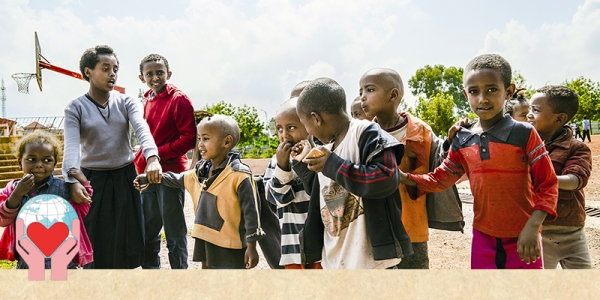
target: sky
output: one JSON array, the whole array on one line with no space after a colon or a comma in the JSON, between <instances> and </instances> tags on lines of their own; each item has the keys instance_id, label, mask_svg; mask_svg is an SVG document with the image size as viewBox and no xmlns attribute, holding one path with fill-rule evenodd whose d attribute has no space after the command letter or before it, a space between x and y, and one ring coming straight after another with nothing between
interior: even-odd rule
<instances>
[{"instance_id":1,"label":"sky","mask_svg":"<svg viewBox=\"0 0 600 300\"><path fill-rule=\"evenodd\" d=\"M408 80L424 65L464 66L476 55L496 52L508 60L514 70L519 70L533 88L559 83L582 76L600 82L600 0L512 1L465 0L445 1L421 0L376 0L364 1L330 0L298 1L276 0L247 1L185 0L160 1L16 0L0 0L0 72L6 87L6 117L62 116L65 105L88 91L89 83L48 70L42 70L43 92L32 79L28 94L18 93L16 83L9 75L20 72L35 73L34 31L38 33L43 56L54 65L78 72L80 58L85 49L105 43L115 50L121 64L117 85L125 87L128 94L137 97L139 90L148 88L138 80L140 59L153 52L166 56L173 74L170 81L186 93L197 109L223 100L237 106L246 104L257 108L261 120L272 118L280 104L287 99L294 85L303 80L329 76L339 82L345 90L349 102L358 95L358 80L369 69L383 67L394 69L402 76L405 86L404 99L410 106L415 100L407 85Z\"/></svg>"}]
</instances>

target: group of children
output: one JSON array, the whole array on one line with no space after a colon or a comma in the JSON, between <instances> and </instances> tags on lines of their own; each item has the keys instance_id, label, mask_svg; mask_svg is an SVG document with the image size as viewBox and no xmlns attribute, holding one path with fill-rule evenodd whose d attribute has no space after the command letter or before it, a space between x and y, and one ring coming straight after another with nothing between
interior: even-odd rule
<instances>
[{"instance_id":1,"label":"group of children","mask_svg":"<svg viewBox=\"0 0 600 300\"><path fill-rule=\"evenodd\" d=\"M0 225L7 227L0 241L0 259L19 259L19 269L28 267L19 258L15 222L19 208L35 194L55 194L70 200L81 218L80 250L72 264L96 268L160 268L160 230L164 225L171 268L187 268L186 222L183 215L184 189L192 196L195 216L191 234L194 239L193 261L203 261L203 268L222 269L254 268L258 262L257 241L277 241L261 244L262 251L278 253L268 257L271 268L302 269L429 269L429 228L462 230L464 223L457 193L447 193L464 174L468 177L474 199L474 211L471 268L557 268L592 268L584 232L585 200L583 191L591 172L591 150L574 137L569 122L578 110L578 94L564 86L547 86L537 90L530 103L511 83L511 66L500 55L488 54L476 57L464 68L464 94L478 120L471 124L464 120L449 129L446 141L437 137L426 123L407 112L397 112L404 95L402 77L394 70L381 68L369 70L359 79L359 95L346 112L346 91L330 77L300 82L274 115L279 144L262 178L255 177L233 149L240 139L240 129L233 118L219 114L204 118L196 127L191 100L168 81L172 75L165 57L154 54L145 57L140 64L140 80L149 86L143 108L129 97L110 92L117 79L118 61L109 46L100 46L83 54L81 72L90 83L90 91L66 106L64 181L52 176L59 152L56 140L47 133L34 132L19 143L17 154L24 176L9 183L0 193ZM133 156L129 142L113 149L118 137L128 140L131 121L143 147ZM265 208L275 207L279 225L265 232L271 211ZM186 153L196 145L198 162L189 168ZM433 214L450 215L441 228ZM88 52L95 54L92 66L83 62ZM120 134L106 135L107 128Z\"/></svg>"}]
</instances>

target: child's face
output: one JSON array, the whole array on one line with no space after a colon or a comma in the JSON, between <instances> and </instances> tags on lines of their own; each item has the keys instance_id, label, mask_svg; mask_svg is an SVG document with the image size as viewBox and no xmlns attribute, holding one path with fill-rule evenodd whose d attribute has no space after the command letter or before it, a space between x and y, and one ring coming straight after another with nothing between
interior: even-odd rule
<instances>
[{"instance_id":1,"label":"child's face","mask_svg":"<svg viewBox=\"0 0 600 300\"><path fill-rule=\"evenodd\" d=\"M503 114L504 102L511 97L514 90L514 84L509 85L509 87L505 87L500 72L493 69L481 69L477 70L472 70L467 73L464 83L465 88L463 92L469 103L472 110L479 118L479 122L493 124L503 118Z\"/></svg>"},{"instance_id":2,"label":"child's face","mask_svg":"<svg viewBox=\"0 0 600 300\"><path fill-rule=\"evenodd\" d=\"M98 56L99 61L98 62L93 69L85 68L84 72L85 71L89 78L90 85L95 88L104 91L109 91L113 90L117 80L119 67L117 60L115 56L111 54L104 54Z\"/></svg>"},{"instance_id":3,"label":"child's face","mask_svg":"<svg viewBox=\"0 0 600 300\"><path fill-rule=\"evenodd\" d=\"M30 174L34 175L34 181L36 184L44 181L52 174L56 165L56 161L54 157L55 153L51 145L38 143L30 143L25 145L22 157L19 161L22 171L26 174Z\"/></svg>"},{"instance_id":4,"label":"child's face","mask_svg":"<svg viewBox=\"0 0 600 300\"><path fill-rule=\"evenodd\" d=\"M297 114L295 109L288 109L278 113L275 117L275 124L280 144L281 143L286 142L290 142L294 144L302 140L307 139L309 135L304 126L301 122Z\"/></svg>"},{"instance_id":5,"label":"child's face","mask_svg":"<svg viewBox=\"0 0 600 300\"><path fill-rule=\"evenodd\" d=\"M214 126L202 122L197 126L198 148L199 152L203 159L208 160L212 160L221 158L227 155L229 149L226 146L225 138L221 132Z\"/></svg>"},{"instance_id":6,"label":"child's face","mask_svg":"<svg viewBox=\"0 0 600 300\"><path fill-rule=\"evenodd\" d=\"M372 118L367 117L363 109L362 108L360 100L355 102L353 102L351 106L351 114L352 118L358 119L361 120L371 120Z\"/></svg>"},{"instance_id":7,"label":"child's face","mask_svg":"<svg viewBox=\"0 0 600 300\"><path fill-rule=\"evenodd\" d=\"M521 122L526 122L528 121L527 116L529 112L529 105L523 104L517 104L513 109L512 115L511 115L514 120Z\"/></svg>"},{"instance_id":8,"label":"child's face","mask_svg":"<svg viewBox=\"0 0 600 300\"><path fill-rule=\"evenodd\" d=\"M139 75L139 77L142 82L147 84L149 88L153 90L154 94L159 94L165 87L167 82L170 78L172 73L168 71L166 66L162 60L148 62L143 65L142 71L142 75Z\"/></svg>"},{"instance_id":9,"label":"child's face","mask_svg":"<svg viewBox=\"0 0 600 300\"><path fill-rule=\"evenodd\" d=\"M389 92L385 87L383 75L365 75L360 79L359 86L360 84L359 93L362 102L361 106L366 116L372 118L378 115L391 112L395 114L396 109L394 101L390 90Z\"/></svg>"},{"instance_id":10,"label":"child's face","mask_svg":"<svg viewBox=\"0 0 600 300\"><path fill-rule=\"evenodd\" d=\"M545 94L541 93L535 93L531 100L531 111L528 115L528 122L533 125L538 132L542 136L553 136L556 131L563 126L558 113L554 113L552 109L548 104L548 98Z\"/></svg>"}]
</instances>

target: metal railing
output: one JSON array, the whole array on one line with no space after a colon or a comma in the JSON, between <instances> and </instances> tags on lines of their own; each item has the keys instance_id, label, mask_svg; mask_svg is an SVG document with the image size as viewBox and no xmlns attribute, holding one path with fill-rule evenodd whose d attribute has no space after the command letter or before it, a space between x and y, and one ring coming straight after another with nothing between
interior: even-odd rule
<instances>
[{"instance_id":1,"label":"metal railing","mask_svg":"<svg viewBox=\"0 0 600 300\"><path fill-rule=\"evenodd\" d=\"M56 116L52 117L22 117L7 119L14 122L5 122L0 125L0 136L18 135L22 135L36 130L44 130L49 131L55 134L63 134L64 128L64 116Z\"/></svg>"}]
</instances>

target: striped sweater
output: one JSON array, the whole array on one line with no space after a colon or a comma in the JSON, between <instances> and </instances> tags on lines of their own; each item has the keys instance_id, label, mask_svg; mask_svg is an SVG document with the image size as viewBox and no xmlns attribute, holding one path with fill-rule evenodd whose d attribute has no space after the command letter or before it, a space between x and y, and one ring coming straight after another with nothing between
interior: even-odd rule
<instances>
[{"instance_id":1,"label":"striped sweater","mask_svg":"<svg viewBox=\"0 0 600 300\"><path fill-rule=\"evenodd\" d=\"M294 171L285 171L277 166L276 157L273 157L270 162L265 172L264 177L265 187L267 200L276 205L282 233L281 242L281 258L280 265L301 264L299 236L299 231L303 228L307 215L310 196L306 192L302 183Z\"/></svg>"}]
</instances>

